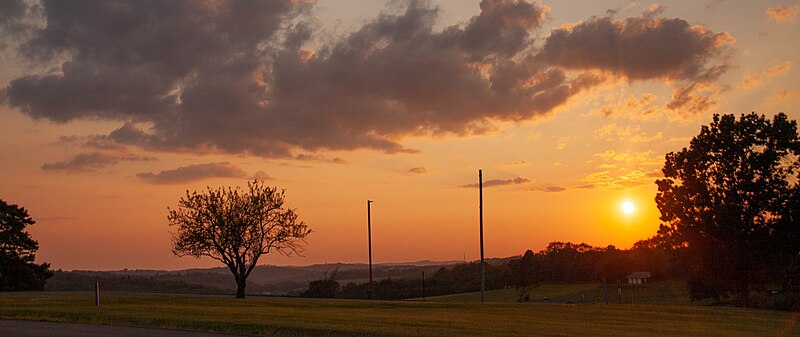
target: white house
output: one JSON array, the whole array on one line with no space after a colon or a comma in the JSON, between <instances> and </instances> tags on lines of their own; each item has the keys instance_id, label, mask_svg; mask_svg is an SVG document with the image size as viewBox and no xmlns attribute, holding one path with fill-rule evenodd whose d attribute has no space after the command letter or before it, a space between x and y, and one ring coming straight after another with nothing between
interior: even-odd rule
<instances>
[{"instance_id":1,"label":"white house","mask_svg":"<svg viewBox=\"0 0 800 337\"><path fill-rule=\"evenodd\" d=\"M630 284L642 284L647 283L647 278L648 280L651 276L651 272L633 272L633 273L627 276L628 282Z\"/></svg>"}]
</instances>

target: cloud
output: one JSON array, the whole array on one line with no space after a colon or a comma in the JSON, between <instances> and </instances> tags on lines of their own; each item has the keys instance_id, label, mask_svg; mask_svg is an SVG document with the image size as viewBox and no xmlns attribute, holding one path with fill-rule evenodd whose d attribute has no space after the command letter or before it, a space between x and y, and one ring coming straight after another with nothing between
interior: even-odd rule
<instances>
[{"instance_id":1,"label":"cloud","mask_svg":"<svg viewBox=\"0 0 800 337\"><path fill-rule=\"evenodd\" d=\"M641 143L654 141L663 138L663 133L664 132L660 131L653 134L651 135L647 133L639 133L635 135L630 138L630 141L636 143Z\"/></svg>"},{"instance_id":2,"label":"cloud","mask_svg":"<svg viewBox=\"0 0 800 337\"><path fill-rule=\"evenodd\" d=\"M704 27L690 25L686 20L661 18L656 15L664 8L655 8L640 16L628 18L624 20L607 17L596 17L578 24L554 30L546 40L539 56L551 63L570 69L593 69L606 71L635 80L652 79L656 78L676 80L703 81L716 79L720 74L729 68L726 59L720 57L726 46L733 44L735 40L731 35L723 32L715 33Z\"/></svg>"},{"instance_id":3,"label":"cloud","mask_svg":"<svg viewBox=\"0 0 800 337\"><path fill-rule=\"evenodd\" d=\"M55 144L67 146L75 146L100 150L106 150L123 151L127 149L125 145L117 142L107 136L101 135L78 136L75 135L71 136L60 136Z\"/></svg>"},{"instance_id":4,"label":"cloud","mask_svg":"<svg viewBox=\"0 0 800 337\"><path fill-rule=\"evenodd\" d=\"M784 74L790 71L793 63L790 61L784 61L782 62L777 64L764 70L764 75L768 77L772 77Z\"/></svg>"},{"instance_id":5,"label":"cloud","mask_svg":"<svg viewBox=\"0 0 800 337\"><path fill-rule=\"evenodd\" d=\"M30 27L30 23L25 18L31 14L32 9L29 9L23 0L9 0L7 1L0 1L0 51L3 51L9 44L14 42L13 37L17 35L23 35L27 33Z\"/></svg>"},{"instance_id":6,"label":"cloud","mask_svg":"<svg viewBox=\"0 0 800 337\"><path fill-rule=\"evenodd\" d=\"M346 164L346 161L343 159L338 157L332 158L328 158L322 155L316 154L308 154L302 153L294 156L293 159L301 161L315 161L331 163L338 164Z\"/></svg>"},{"instance_id":7,"label":"cloud","mask_svg":"<svg viewBox=\"0 0 800 337\"><path fill-rule=\"evenodd\" d=\"M797 93L793 91L789 90L778 90L772 94L769 99L772 100L782 100L791 98L797 95Z\"/></svg>"},{"instance_id":8,"label":"cloud","mask_svg":"<svg viewBox=\"0 0 800 337\"><path fill-rule=\"evenodd\" d=\"M592 133L593 138L601 140L611 141L617 139L621 140L630 137L634 133L639 131L639 126L629 126L623 127L619 126L615 123L610 123L605 125L604 125L597 129Z\"/></svg>"},{"instance_id":9,"label":"cloud","mask_svg":"<svg viewBox=\"0 0 800 337\"><path fill-rule=\"evenodd\" d=\"M715 109L719 106L719 102L714 97L724 89L715 83L707 82L696 82L685 87L681 86L674 89L672 93L672 99L667 103L666 107L681 116L686 117L703 114Z\"/></svg>"},{"instance_id":10,"label":"cloud","mask_svg":"<svg viewBox=\"0 0 800 337\"><path fill-rule=\"evenodd\" d=\"M800 5L791 5L793 6L773 7L769 7L766 11L767 17L775 21L780 22L792 22L797 17L800 12Z\"/></svg>"},{"instance_id":11,"label":"cloud","mask_svg":"<svg viewBox=\"0 0 800 337\"><path fill-rule=\"evenodd\" d=\"M623 189L640 185L653 183L656 176L653 172L660 172L659 168L663 165L663 159L652 150L637 152L632 151L624 152L620 152L613 150L607 150L593 155L603 160L597 167L597 171L588 173L582 178L583 182L570 188L587 188L594 189L598 188L614 190Z\"/></svg>"},{"instance_id":12,"label":"cloud","mask_svg":"<svg viewBox=\"0 0 800 337\"><path fill-rule=\"evenodd\" d=\"M651 93L645 93L638 97L630 93L626 97L616 96L611 96L606 98L610 103L590 111L589 115L598 115L614 119L618 119L622 118L634 120L643 120L658 119L662 117L662 109L656 105L658 97Z\"/></svg>"},{"instance_id":13,"label":"cloud","mask_svg":"<svg viewBox=\"0 0 800 337\"><path fill-rule=\"evenodd\" d=\"M661 157L657 155L654 151L650 150L638 152L618 152L614 150L607 150L593 155L602 159L607 162L615 162L630 163L642 166L650 166L663 164Z\"/></svg>"},{"instance_id":14,"label":"cloud","mask_svg":"<svg viewBox=\"0 0 800 337\"><path fill-rule=\"evenodd\" d=\"M465 22L436 30L440 9L424 1L410 1L398 12L384 12L349 33L332 37L321 31L310 1L205 2L199 1L134 2L114 1L69 3L42 1L39 24L22 31L5 29L0 34L20 41L17 53L28 62L53 71L30 71L12 80L3 90L2 101L31 117L61 123L82 119L119 122L120 127L101 139L152 151L231 153L300 160L326 150L372 149L387 153L414 152L400 142L406 137L424 135L465 135L491 132L496 122L534 120L547 115L576 96L613 78L678 80L690 83L713 80L728 68L722 50L734 41L730 36L678 19L659 18L661 7L629 19L593 18L572 27L553 30L540 49L534 47L548 8L523 0L482 0L480 13ZM32 6L12 15L33 15Z\"/></svg>"},{"instance_id":15,"label":"cloud","mask_svg":"<svg viewBox=\"0 0 800 337\"><path fill-rule=\"evenodd\" d=\"M750 88L762 85L765 79L781 75L788 73L791 69L793 64L791 61L784 61L759 72L752 72L746 75L742 81L742 86L745 88Z\"/></svg>"},{"instance_id":16,"label":"cloud","mask_svg":"<svg viewBox=\"0 0 800 337\"><path fill-rule=\"evenodd\" d=\"M424 174L428 173L428 170L424 167L415 167L407 170L406 173L409 174L413 175Z\"/></svg>"},{"instance_id":17,"label":"cloud","mask_svg":"<svg viewBox=\"0 0 800 337\"><path fill-rule=\"evenodd\" d=\"M530 178L522 177L517 177L513 179L494 179L483 182L483 187L494 187L510 185L516 185L531 182ZM468 184L462 185L459 187L470 188L479 188L478 182L473 184Z\"/></svg>"},{"instance_id":18,"label":"cloud","mask_svg":"<svg viewBox=\"0 0 800 337\"><path fill-rule=\"evenodd\" d=\"M156 158L147 156L143 156L131 154L116 154L101 152L92 152L88 153L80 153L69 159L63 161L51 163L46 163L40 168L46 171L61 171L73 173L95 173L102 169L115 165L122 161L146 161L155 160Z\"/></svg>"},{"instance_id":19,"label":"cloud","mask_svg":"<svg viewBox=\"0 0 800 337\"><path fill-rule=\"evenodd\" d=\"M691 25L685 20L658 17L665 7L652 5L642 16L619 19L608 17L595 17L590 20L556 29L547 38L538 57L567 69L584 70L598 70L630 80L660 79L679 82L673 93L673 97L666 107L683 115L700 114L717 107L717 103L712 97L720 91L707 89L715 87L711 84L731 67L729 61L730 47L735 44L735 38L726 32L715 33L703 26Z\"/></svg>"},{"instance_id":20,"label":"cloud","mask_svg":"<svg viewBox=\"0 0 800 337\"><path fill-rule=\"evenodd\" d=\"M548 192L560 192L565 191L569 188L566 187L553 185L549 185L545 186L535 186L530 188L531 191Z\"/></svg>"},{"instance_id":21,"label":"cloud","mask_svg":"<svg viewBox=\"0 0 800 337\"><path fill-rule=\"evenodd\" d=\"M745 88L751 88L762 85L763 83L763 76L758 72L751 72L744 77L742 81L742 86Z\"/></svg>"},{"instance_id":22,"label":"cloud","mask_svg":"<svg viewBox=\"0 0 800 337\"><path fill-rule=\"evenodd\" d=\"M176 184L192 182L208 178L242 178L247 175L242 169L228 162L220 162L216 163L210 163L190 165L169 170L164 170L158 173L145 172L135 175L143 180L153 184ZM260 174L256 172L256 177Z\"/></svg>"},{"instance_id":23,"label":"cloud","mask_svg":"<svg viewBox=\"0 0 800 337\"><path fill-rule=\"evenodd\" d=\"M632 0L627 4L623 6L624 5L617 6L617 7L606 10L607 17L608 16L613 17L617 15L617 14L621 12L625 12L629 11L638 6L639 6L639 2L634 0Z\"/></svg>"},{"instance_id":24,"label":"cloud","mask_svg":"<svg viewBox=\"0 0 800 337\"><path fill-rule=\"evenodd\" d=\"M608 141L620 140L621 141L629 141L637 143L648 142L660 139L663 137L663 132L659 131L652 135L645 132L640 132L640 125L627 126L623 127L619 126L615 123L610 123L599 128L592 133L593 138Z\"/></svg>"},{"instance_id":25,"label":"cloud","mask_svg":"<svg viewBox=\"0 0 800 337\"><path fill-rule=\"evenodd\" d=\"M567 147L568 143L571 139L571 137L562 137L560 138L559 139L556 148L556 150L560 150L559 151L564 149Z\"/></svg>"},{"instance_id":26,"label":"cloud","mask_svg":"<svg viewBox=\"0 0 800 337\"><path fill-rule=\"evenodd\" d=\"M586 183L574 188L596 189L599 188L613 190L619 190L642 185L651 184L655 182L654 175L639 170L625 171L614 173L608 170L604 170L584 175L583 179Z\"/></svg>"},{"instance_id":27,"label":"cloud","mask_svg":"<svg viewBox=\"0 0 800 337\"><path fill-rule=\"evenodd\" d=\"M532 164L526 160L521 160L519 161L504 163L505 166L529 166Z\"/></svg>"},{"instance_id":28,"label":"cloud","mask_svg":"<svg viewBox=\"0 0 800 337\"><path fill-rule=\"evenodd\" d=\"M275 179L266 173L267 172L262 171L258 171L253 175L253 179L257 180L266 181L270 180L274 180Z\"/></svg>"}]
</instances>

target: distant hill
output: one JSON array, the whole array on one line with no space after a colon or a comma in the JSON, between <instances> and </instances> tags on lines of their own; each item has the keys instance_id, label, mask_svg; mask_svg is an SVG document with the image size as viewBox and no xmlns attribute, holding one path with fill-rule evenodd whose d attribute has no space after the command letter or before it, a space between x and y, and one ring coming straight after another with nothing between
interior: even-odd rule
<instances>
[{"instance_id":1,"label":"distant hill","mask_svg":"<svg viewBox=\"0 0 800 337\"><path fill-rule=\"evenodd\" d=\"M225 266L205 269L191 269L171 271L161 270L129 270L107 271L76 270L72 271L57 271L47 284L45 290L54 291L85 291L92 290L95 282L101 283L101 287L107 291L167 292L182 293L235 293L236 285L230 272ZM305 266L286 266L262 265L255 268L248 279L248 294L297 294L308 286L309 281L319 280L336 271L335 279L343 283L368 279L369 273L367 264L330 263ZM429 261L395 263L383 263L373 265L373 276L376 280L390 278L419 279L423 271L430 274L434 273L440 268L462 263L462 261Z\"/></svg>"}]
</instances>

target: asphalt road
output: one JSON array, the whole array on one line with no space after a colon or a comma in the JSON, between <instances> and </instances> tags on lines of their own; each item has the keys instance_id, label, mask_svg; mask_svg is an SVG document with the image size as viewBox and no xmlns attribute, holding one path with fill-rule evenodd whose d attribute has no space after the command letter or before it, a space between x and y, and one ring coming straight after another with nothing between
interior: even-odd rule
<instances>
[{"instance_id":1,"label":"asphalt road","mask_svg":"<svg viewBox=\"0 0 800 337\"><path fill-rule=\"evenodd\" d=\"M229 337L238 335L196 332L173 330L96 325L63 323L35 321L7 320L0 320L0 337L105 337L109 336L126 337L137 337L141 336L154 337Z\"/></svg>"}]
</instances>

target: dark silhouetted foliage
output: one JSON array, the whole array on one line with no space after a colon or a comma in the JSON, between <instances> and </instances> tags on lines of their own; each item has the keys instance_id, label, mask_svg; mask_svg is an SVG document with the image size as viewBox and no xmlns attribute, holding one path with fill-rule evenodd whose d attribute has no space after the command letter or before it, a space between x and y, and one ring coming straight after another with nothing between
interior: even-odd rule
<instances>
[{"instance_id":1,"label":"dark silhouetted foliage","mask_svg":"<svg viewBox=\"0 0 800 337\"><path fill-rule=\"evenodd\" d=\"M335 281L336 274L338 269L334 269L331 273L326 272L324 278L320 280L310 281L308 288L300 295L304 297L321 298L332 298L336 297L339 292L339 283Z\"/></svg>"},{"instance_id":2,"label":"dark silhouetted foliage","mask_svg":"<svg viewBox=\"0 0 800 337\"><path fill-rule=\"evenodd\" d=\"M519 302L527 302L530 298L530 291L541 285L544 278L541 266L541 262L531 250L527 250L520 259L512 260L508 262L508 267L509 277L517 292Z\"/></svg>"},{"instance_id":3,"label":"dark silhouetted foliage","mask_svg":"<svg viewBox=\"0 0 800 337\"><path fill-rule=\"evenodd\" d=\"M796 123L781 112L771 120L753 113L737 118L733 115L715 115L711 124L701 128L700 134L693 138L689 146L676 153L667 153L663 171L665 178L657 181L659 191L655 199L663 222L659 230L659 239L668 249L684 248L687 255L683 257L688 264L690 293L693 299L713 298L718 299L734 293L740 304L747 304L751 289L781 282L786 288L797 284L797 265L800 254L800 218L798 214L798 178L800 147Z\"/></svg>"},{"instance_id":4,"label":"dark silhouetted foliage","mask_svg":"<svg viewBox=\"0 0 800 337\"><path fill-rule=\"evenodd\" d=\"M31 238L25 227L32 225L36 222L29 216L27 210L14 204L9 204L0 199L0 291L42 290L48 278L52 276L48 263L35 264L35 254L38 249L38 242Z\"/></svg>"},{"instance_id":5,"label":"dark silhouetted foliage","mask_svg":"<svg viewBox=\"0 0 800 337\"><path fill-rule=\"evenodd\" d=\"M673 259L663 250L655 246L654 240L639 241L631 250L619 250L612 246L604 248L590 246L584 243L554 242L550 243L547 248L535 254L529 250L521 257L513 258L487 263L486 274L486 290L521 286L529 291L544 282L557 283L598 282L605 278L611 281L622 280L633 271L651 271L654 279L674 277L673 272L684 269L673 264L679 259ZM440 268L431 276L426 277L425 296L433 296L480 291L480 262L471 262ZM373 299L394 299L417 298L422 296L422 284L421 275L417 274L413 276L400 278L384 278L374 284ZM341 286L336 298L367 299L368 283L351 283ZM326 282L320 283L311 282L304 296L315 297L313 294L324 284L327 290L333 288L329 280L320 280ZM523 292L519 297L524 298L526 290L518 289Z\"/></svg>"},{"instance_id":6,"label":"dark silhouetted foliage","mask_svg":"<svg viewBox=\"0 0 800 337\"><path fill-rule=\"evenodd\" d=\"M54 272L53 276L46 285L45 290L50 291L93 291L96 282L100 284L102 291L126 291L137 292L211 294L222 294L230 290L216 287L181 281L165 279L161 275L139 276L86 271L59 271Z\"/></svg>"},{"instance_id":7,"label":"dark silhouetted foliage","mask_svg":"<svg viewBox=\"0 0 800 337\"><path fill-rule=\"evenodd\" d=\"M207 256L223 262L233 274L237 284L237 298L244 298L247 278L255 267L260 256L275 251L288 255L294 253L298 253L305 238L311 231L304 222L298 221L296 211L284 207L284 192L268 186L256 180L248 184L248 190L225 188L214 189L208 188L206 193L186 192L186 196L180 199L178 209L170 209L168 217L170 226L177 227L177 232L173 233L173 251L175 255Z\"/></svg>"}]
</instances>

